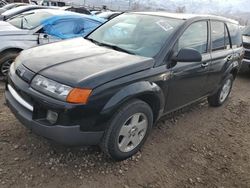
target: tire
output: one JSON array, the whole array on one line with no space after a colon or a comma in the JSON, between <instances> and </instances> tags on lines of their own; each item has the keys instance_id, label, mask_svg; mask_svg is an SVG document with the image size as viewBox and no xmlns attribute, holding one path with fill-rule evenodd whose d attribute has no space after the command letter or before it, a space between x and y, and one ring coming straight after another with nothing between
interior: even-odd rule
<instances>
[{"instance_id":1,"label":"tire","mask_svg":"<svg viewBox=\"0 0 250 188\"><path fill-rule=\"evenodd\" d=\"M109 128L105 131L103 139L101 143L101 147L104 153L105 153L114 160L119 161L124 160L132 156L137 153L142 146L146 140L152 128L153 122L153 114L152 110L148 104L140 100L131 100L121 107L114 115L109 122ZM137 124L132 122L137 122Z\"/></svg>"},{"instance_id":2,"label":"tire","mask_svg":"<svg viewBox=\"0 0 250 188\"><path fill-rule=\"evenodd\" d=\"M1 55L0 60L0 76L4 78L6 78L8 73L9 69L10 66L17 56L18 56L19 52L11 51L9 51Z\"/></svg>"},{"instance_id":3,"label":"tire","mask_svg":"<svg viewBox=\"0 0 250 188\"><path fill-rule=\"evenodd\" d=\"M229 74L225 79L223 82L223 83L219 90L213 95L208 97L208 102L210 106L216 107L220 106L227 100L229 95L230 95L234 79L234 78L232 74ZM224 92L224 96L223 94L222 92ZM225 88L226 87L228 88Z\"/></svg>"}]
</instances>

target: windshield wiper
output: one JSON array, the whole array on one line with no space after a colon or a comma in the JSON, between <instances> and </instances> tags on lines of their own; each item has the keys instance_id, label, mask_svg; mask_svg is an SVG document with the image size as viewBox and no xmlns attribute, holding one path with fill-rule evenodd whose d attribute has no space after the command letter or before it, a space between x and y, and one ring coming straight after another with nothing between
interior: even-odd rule
<instances>
[{"instance_id":1,"label":"windshield wiper","mask_svg":"<svg viewBox=\"0 0 250 188\"><path fill-rule=\"evenodd\" d=\"M85 38L85 39L90 41L95 44L100 46L100 42L97 41L91 38Z\"/></svg>"},{"instance_id":2,"label":"windshield wiper","mask_svg":"<svg viewBox=\"0 0 250 188\"><path fill-rule=\"evenodd\" d=\"M85 39L90 41L97 45L102 46L104 46L114 49L114 50L123 52L133 55L135 55L135 53L129 51L118 46L104 43L99 42L91 38L85 38Z\"/></svg>"}]
</instances>

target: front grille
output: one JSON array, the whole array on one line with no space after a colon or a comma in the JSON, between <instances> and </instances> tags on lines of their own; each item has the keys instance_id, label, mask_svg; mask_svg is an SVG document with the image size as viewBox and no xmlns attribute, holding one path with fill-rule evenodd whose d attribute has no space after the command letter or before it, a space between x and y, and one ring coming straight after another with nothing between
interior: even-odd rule
<instances>
[{"instance_id":1,"label":"front grille","mask_svg":"<svg viewBox=\"0 0 250 188\"><path fill-rule=\"evenodd\" d=\"M250 43L243 43L243 47L250 50Z\"/></svg>"},{"instance_id":2,"label":"front grille","mask_svg":"<svg viewBox=\"0 0 250 188\"><path fill-rule=\"evenodd\" d=\"M244 56L245 59L249 59L250 61L250 51L245 51Z\"/></svg>"}]
</instances>

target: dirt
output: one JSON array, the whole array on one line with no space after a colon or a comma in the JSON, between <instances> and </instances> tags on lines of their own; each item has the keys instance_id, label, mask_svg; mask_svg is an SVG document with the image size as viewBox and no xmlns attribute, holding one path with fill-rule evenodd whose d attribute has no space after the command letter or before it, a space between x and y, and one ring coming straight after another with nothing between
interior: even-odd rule
<instances>
[{"instance_id":1,"label":"dirt","mask_svg":"<svg viewBox=\"0 0 250 188\"><path fill-rule=\"evenodd\" d=\"M160 121L153 131L140 153L132 158L122 162L115 162L109 159L100 151L98 147L76 147L74 148L62 146L51 142L32 133L21 125L4 105L3 90L0 90L0 181L0 187L58 187L62 188L71 187L86 187L129 188L140 187L138 188L179 187L216 187L220 188L239 187L250 187L250 76L250 72L245 72L240 74L236 80L234 86L232 93L228 101L222 107L216 108L209 107L206 100L199 104L195 104Z\"/></svg>"}]
</instances>

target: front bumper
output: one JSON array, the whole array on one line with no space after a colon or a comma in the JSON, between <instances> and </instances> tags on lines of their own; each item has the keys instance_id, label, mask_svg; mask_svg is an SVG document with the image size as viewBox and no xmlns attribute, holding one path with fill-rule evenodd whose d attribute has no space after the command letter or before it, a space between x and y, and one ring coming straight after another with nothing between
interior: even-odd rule
<instances>
[{"instance_id":1,"label":"front bumper","mask_svg":"<svg viewBox=\"0 0 250 188\"><path fill-rule=\"evenodd\" d=\"M26 108L13 96L11 92L7 89L5 92L6 103L11 110L20 122L35 133L42 136L55 141L62 144L67 145L95 145L99 144L101 140L103 135L103 131L88 132L82 131L80 130L80 126L78 125L71 126L53 125L45 125L41 123L38 121L33 120L32 115L32 111Z\"/></svg>"}]
</instances>

